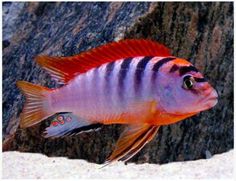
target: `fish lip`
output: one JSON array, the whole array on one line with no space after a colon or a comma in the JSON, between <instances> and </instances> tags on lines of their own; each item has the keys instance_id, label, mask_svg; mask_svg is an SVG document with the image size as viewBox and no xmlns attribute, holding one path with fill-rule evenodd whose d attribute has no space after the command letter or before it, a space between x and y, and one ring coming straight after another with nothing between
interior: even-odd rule
<instances>
[{"instance_id":1,"label":"fish lip","mask_svg":"<svg viewBox=\"0 0 236 181\"><path fill-rule=\"evenodd\" d=\"M205 101L207 102L211 101L215 101L215 105L214 103L215 106L218 101L218 95L216 91L217 90L213 90L209 96L207 97Z\"/></svg>"},{"instance_id":2,"label":"fish lip","mask_svg":"<svg viewBox=\"0 0 236 181\"><path fill-rule=\"evenodd\" d=\"M207 104L209 108L211 108L215 106L218 102L218 98L217 97L215 98L210 98L207 100Z\"/></svg>"},{"instance_id":3,"label":"fish lip","mask_svg":"<svg viewBox=\"0 0 236 181\"><path fill-rule=\"evenodd\" d=\"M208 96L203 100L201 101L206 103L203 104L204 109L201 111L207 110L215 106L218 102L218 95L216 91L216 90L213 89L211 93L208 95L210 96Z\"/></svg>"}]
</instances>

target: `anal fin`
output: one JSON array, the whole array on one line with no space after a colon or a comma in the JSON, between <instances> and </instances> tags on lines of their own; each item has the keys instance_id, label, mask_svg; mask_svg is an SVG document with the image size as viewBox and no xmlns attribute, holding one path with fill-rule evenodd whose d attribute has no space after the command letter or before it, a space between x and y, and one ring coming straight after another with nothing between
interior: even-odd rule
<instances>
[{"instance_id":1,"label":"anal fin","mask_svg":"<svg viewBox=\"0 0 236 181\"><path fill-rule=\"evenodd\" d=\"M78 117L75 115L71 113L59 113L52 121L50 126L45 129L44 136L45 138L54 137L59 137L75 135L85 132L90 132L90 131L99 129L102 125L103 124L97 123L91 123L91 122Z\"/></svg>"},{"instance_id":2,"label":"anal fin","mask_svg":"<svg viewBox=\"0 0 236 181\"><path fill-rule=\"evenodd\" d=\"M110 157L106 160L107 165L108 164L114 161L126 161L133 157L136 153L142 149L145 145L153 139L157 132L160 126L156 126L145 124L141 124L143 125L131 125L127 127L121 135L118 141L117 142L114 150Z\"/></svg>"}]
</instances>

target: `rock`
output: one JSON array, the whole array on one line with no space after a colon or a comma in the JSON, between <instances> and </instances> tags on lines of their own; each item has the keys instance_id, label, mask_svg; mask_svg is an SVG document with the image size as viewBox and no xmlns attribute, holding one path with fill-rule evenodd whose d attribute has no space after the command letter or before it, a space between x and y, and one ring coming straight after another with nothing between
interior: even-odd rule
<instances>
[{"instance_id":1,"label":"rock","mask_svg":"<svg viewBox=\"0 0 236 181\"><path fill-rule=\"evenodd\" d=\"M46 126L49 125L50 119L39 125L26 129L19 129L19 115L22 110L24 100L23 96L16 87L16 80L24 80L52 88L60 86L50 79L49 75L38 66L33 59L37 54L44 54L58 56L70 56L108 42L125 38L149 38L160 42L171 48L173 55L190 60L206 77L217 90L219 94L219 102L217 106L196 116L173 125L162 127L155 139L130 161L140 163L146 162L153 163L164 163L174 161L193 160L207 157L206 150L212 154L221 153L233 148L233 2L227 2L167 3L132 2L74 3L48 3L44 2L22 3L3 3L3 132L3 150L14 150L41 153L51 156L65 156L71 158L84 159L91 162L102 163L111 152L115 142L124 127L117 125L105 126L97 132L85 133L77 136L55 139L45 139L41 135Z\"/></svg>"},{"instance_id":2,"label":"rock","mask_svg":"<svg viewBox=\"0 0 236 181\"><path fill-rule=\"evenodd\" d=\"M39 154L12 152L3 152L3 179L59 179L67 179L96 178L103 179L107 178L112 179L122 179L126 178L133 179L195 179L233 179L233 166L232 162L233 156L233 149L231 151L213 156L211 159L203 159L195 161L177 162L159 165L157 164L137 164L131 163L126 165L120 161L102 168L102 165L92 163L82 160L73 160L55 157L49 158L43 155ZM222 167L222 162L225 165Z\"/></svg>"},{"instance_id":3,"label":"rock","mask_svg":"<svg viewBox=\"0 0 236 181\"><path fill-rule=\"evenodd\" d=\"M160 163L178 160L192 160L206 157L205 152L207 150L212 154L224 152L233 147L233 54L233 6L229 3L207 3L158 3L154 11L144 17L126 34L125 38L147 38L154 39L165 44L172 49L173 55L190 60L205 76L218 92L219 96L219 102L213 109L203 112L198 115L186 120L173 125L163 127L160 131L157 139L150 143L149 147L144 148L142 152L132 160L138 161L145 160L145 153L150 156L147 161Z\"/></svg>"}]
</instances>

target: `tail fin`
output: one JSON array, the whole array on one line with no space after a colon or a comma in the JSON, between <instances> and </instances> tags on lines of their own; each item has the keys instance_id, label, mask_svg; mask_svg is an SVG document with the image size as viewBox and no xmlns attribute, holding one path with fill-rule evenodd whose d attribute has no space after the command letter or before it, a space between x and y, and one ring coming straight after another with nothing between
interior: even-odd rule
<instances>
[{"instance_id":1,"label":"tail fin","mask_svg":"<svg viewBox=\"0 0 236 181\"><path fill-rule=\"evenodd\" d=\"M50 111L48 103L48 96L50 91L51 90L44 87L36 85L23 81L19 81L16 83L18 87L23 93L26 97L26 102L24 106L23 111L21 114L20 128L24 128L29 127L38 123L50 116L54 114L55 113L50 112Z\"/></svg>"}]
</instances>

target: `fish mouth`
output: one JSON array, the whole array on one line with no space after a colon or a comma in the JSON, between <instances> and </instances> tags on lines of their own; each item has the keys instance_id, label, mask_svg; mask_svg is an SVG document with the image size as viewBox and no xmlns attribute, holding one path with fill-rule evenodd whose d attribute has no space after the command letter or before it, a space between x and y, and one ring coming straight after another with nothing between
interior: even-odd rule
<instances>
[{"instance_id":1,"label":"fish mouth","mask_svg":"<svg viewBox=\"0 0 236 181\"><path fill-rule=\"evenodd\" d=\"M210 93L207 97L205 97L207 98L202 101L205 102L204 107L207 109L209 109L215 106L218 102L218 95L216 91L216 90L213 89Z\"/></svg>"},{"instance_id":2,"label":"fish mouth","mask_svg":"<svg viewBox=\"0 0 236 181\"><path fill-rule=\"evenodd\" d=\"M218 95L215 89L212 88L211 90L208 90L206 96L200 100L197 101L195 105L197 106L195 107L194 105L192 110L190 105L190 107L186 112L182 112L178 111L174 112L169 112L164 109L162 110L164 110L173 116L184 116L182 115L191 116L197 114L200 112L205 111L215 106L218 102Z\"/></svg>"}]
</instances>

